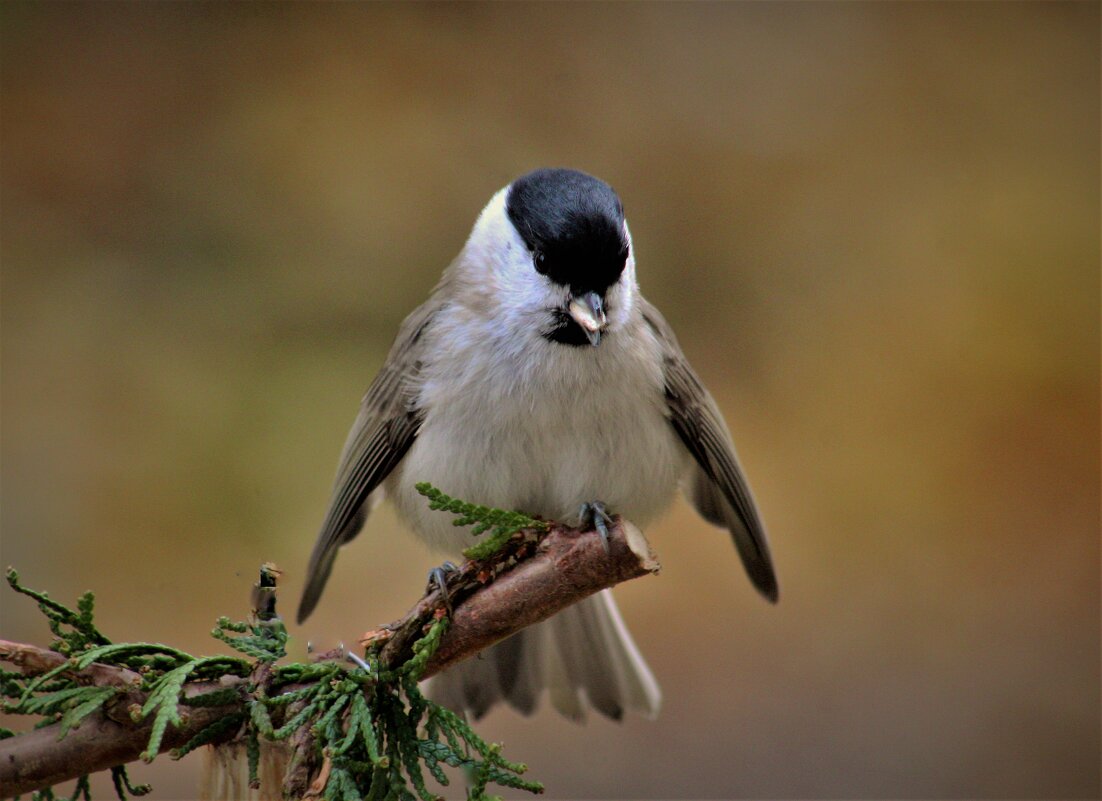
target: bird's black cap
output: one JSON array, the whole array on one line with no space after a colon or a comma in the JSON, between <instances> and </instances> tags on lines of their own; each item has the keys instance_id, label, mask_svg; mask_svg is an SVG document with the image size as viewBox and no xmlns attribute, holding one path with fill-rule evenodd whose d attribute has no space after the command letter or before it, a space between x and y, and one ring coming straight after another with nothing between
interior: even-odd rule
<instances>
[{"instance_id":1,"label":"bird's black cap","mask_svg":"<svg viewBox=\"0 0 1102 801\"><path fill-rule=\"evenodd\" d=\"M575 295L592 291L601 295L620 278L628 253L628 244L623 228L624 218L622 205L614 190L601 180L577 170L544 168L529 173L512 182L506 200L507 214L534 257L536 269L559 285L568 286Z\"/></svg>"}]
</instances>

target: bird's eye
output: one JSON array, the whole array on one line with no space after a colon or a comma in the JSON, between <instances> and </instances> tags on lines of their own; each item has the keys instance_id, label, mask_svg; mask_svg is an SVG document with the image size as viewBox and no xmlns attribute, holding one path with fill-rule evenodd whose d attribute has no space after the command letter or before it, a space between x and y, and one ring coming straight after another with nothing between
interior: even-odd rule
<instances>
[{"instance_id":1,"label":"bird's eye","mask_svg":"<svg viewBox=\"0 0 1102 801\"><path fill-rule=\"evenodd\" d=\"M537 250L533 252L533 259L536 270L541 274L546 274L547 270L547 261L546 254L541 251Z\"/></svg>"}]
</instances>

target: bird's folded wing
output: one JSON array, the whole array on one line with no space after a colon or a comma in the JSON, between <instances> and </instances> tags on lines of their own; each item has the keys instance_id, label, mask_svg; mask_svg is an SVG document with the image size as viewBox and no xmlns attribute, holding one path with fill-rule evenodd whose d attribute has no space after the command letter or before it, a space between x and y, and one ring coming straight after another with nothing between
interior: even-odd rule
<instances>
[{"instance_id":1,"label":"bird's folded wing","mask_svg":"<svg viewBox=\"0 0 1102 801\"><path fill-rule=\"evenodd\" d=\"M643 300L643 316L663 347L665 394L669 421L697 464L688 487L690 499L701 515L730 532L745 568L755 587L770 601L777 601L778 589L765 532L744 475L739 465L729 433L716 404L686 360L669 325L654 307Z\"/></svg>"},{"instance_id":2,"label":"bird's folded wing","mask_svg":"<svg viewBox=\"0 0 1102 801\"><path fill-rule=\"evenodd\" d=\"M412 312L405 320L383 366L364 396L358 416L344 446L328 510L312 552L307 573L307 581L296 617L300 623L313 611L326 583L339 547L356 536L367 517L366 500L400 461L416 438L423 417L416 404L416 384L422 361L423 334L442 305L436 292L427 302Z\"/></svg>"}]
</instances>

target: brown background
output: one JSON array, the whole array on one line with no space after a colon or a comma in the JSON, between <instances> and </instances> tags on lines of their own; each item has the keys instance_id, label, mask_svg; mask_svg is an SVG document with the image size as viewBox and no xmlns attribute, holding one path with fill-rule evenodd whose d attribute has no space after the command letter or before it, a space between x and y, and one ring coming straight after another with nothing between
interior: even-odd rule
<instances>
[{"instance_id":1,"label":"brown background","mask_svg":"<svg viewBox=\"0 0 1102 801\"><path fill-rule=\"evenodd\" d=\"M4 5L2 6L3 562L66 601L94 587L102 626L113 638L167 641L198 653L220 650L206 632L219 614L241 615L259 562L273 560L286 569L285 609L296 596L343 436L401 318L426 295L493 191L535 165L572 165L602 176L621 192L634 233L643 289L665 312L727 415L771 532L783 593L777 609L755 598L728 542L680 503L650 532L665 572L621 589L623 612L666 690L662 719L572 726L545 712L532 719L496 712L481 728L547 783L551 797L1097 797L1099 789L1099 4L394 5ZM438 558L407 542L387 511L344 553L319 613L294 638L329 645L399 615ZM163 799L192 796L196 760L139 770ZM3 592L3 636L47 640L32 605Z\"/></svg>"}]
</instances>

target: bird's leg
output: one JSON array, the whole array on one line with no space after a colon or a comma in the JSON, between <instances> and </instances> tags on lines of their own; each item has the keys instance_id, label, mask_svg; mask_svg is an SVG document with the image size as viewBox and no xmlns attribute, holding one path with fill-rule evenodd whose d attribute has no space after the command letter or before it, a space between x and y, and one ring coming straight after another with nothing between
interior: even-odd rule
<instances>
[{"instance_id":1,"label":"bird's leg","mask_svg":"<svg viewBox=\"0 0 1102 801\"><path fill-rule=\"evenodd\" d=\"M610 552L608 526L614 522L608 513L606 505L601 500L583 503L579 512L580 526L584 529L595 528L600 537L606 553Z\"/></svg>"},{"instance_id":2,"label":"bird's leg","mask_svg":"<svg viewBox=\"0 0 1102 801\"><path fill-rule=\"evenodd\" d=\"M426 592L431 592L438 588L443 597L444 603L449 615L453 614L447 587L447 580L449 576L459 572L459 568L454 563L446 561L441 565L429 571Z\"/></svg>"}]
</instances>

